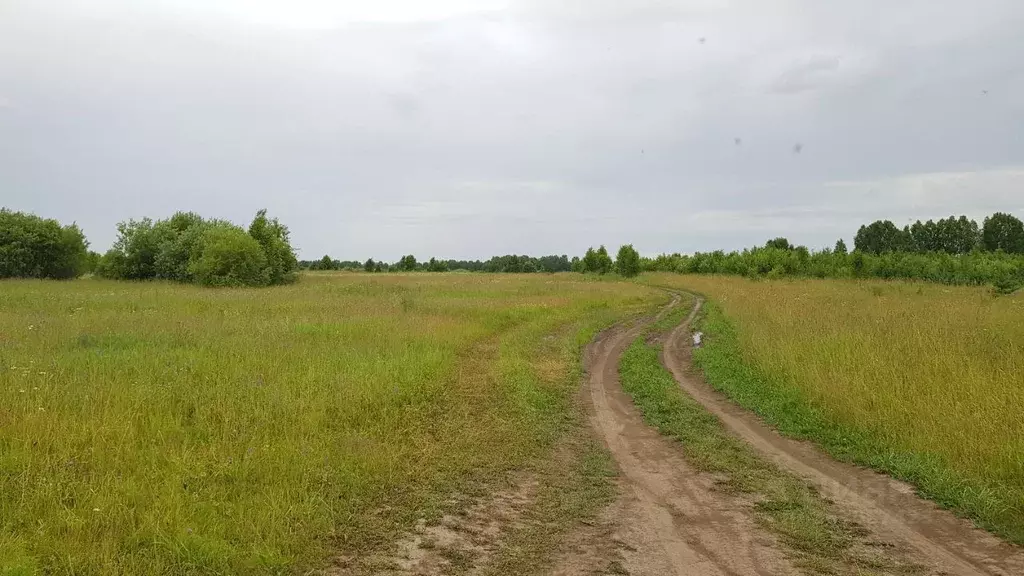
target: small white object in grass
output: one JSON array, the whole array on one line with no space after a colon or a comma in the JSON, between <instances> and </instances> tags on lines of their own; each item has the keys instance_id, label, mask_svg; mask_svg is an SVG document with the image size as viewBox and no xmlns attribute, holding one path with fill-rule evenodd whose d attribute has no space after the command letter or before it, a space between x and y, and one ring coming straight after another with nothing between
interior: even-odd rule
<instances>
[{"instance_id":1,"label":"small white object in grass","mask_svg":"<svg viewBox=\"0 0 1024 576\"><path fill-rule=\"evenodd\" d=\"M693 335L693 343L694 347L700 347L702 342L702 332L695 332Z\"/></svg>"}]
</instances>

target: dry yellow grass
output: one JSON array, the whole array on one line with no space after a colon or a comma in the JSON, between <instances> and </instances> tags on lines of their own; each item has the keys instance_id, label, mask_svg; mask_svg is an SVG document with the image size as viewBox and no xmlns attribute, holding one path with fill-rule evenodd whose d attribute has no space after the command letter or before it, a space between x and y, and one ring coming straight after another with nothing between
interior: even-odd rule
<instances>
[{"instance_id":1,"label":"dry yellow grass","mask_svg":"<svg viewBox=\"0 0 1024 576\"><path fill-rule=\"evenodd\" d=\"M1024 540L1024 295L994 297L989 289L875 281L807 280L754 281L735 277L663 275L648 277L650 283L689 289L706 295L728 318L734 330L725 330L724 337L734 339L741 361L755 368L763 383L712 382L785 430L820 440L836 453L879 467L916 482L924 492L1016 541ZM708 313L709 331L722 330L715 306ZM707 354L718 354L711 343Z\"/></svg>"}]
</instances>

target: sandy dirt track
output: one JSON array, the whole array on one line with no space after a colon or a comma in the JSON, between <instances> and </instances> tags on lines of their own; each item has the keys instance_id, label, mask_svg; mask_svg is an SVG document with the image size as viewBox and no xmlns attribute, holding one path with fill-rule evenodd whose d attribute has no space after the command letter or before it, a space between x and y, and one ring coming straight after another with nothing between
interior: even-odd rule
<instances>
[{"instance_id":1,"label":"sandy dirt track","mask_svg":"<svg viewBox=\"0 0 1024 576\"><path fill-rule=\"evenodd\" d=\"M677 442L663 436L647 425L619 384L618 363L623 351L648 323L642 322L630 328L616 327L601 334L588 348L586 356L591 422L610 450L620 470L621 496L608 515L610 542L615 544L623 573L634 575L672 575L685 576L796 574L772 540L757 529L745 503L735 497L713 489L715 477L694 470L686 461ZM559 562L554 574L586 574L592 567L575 564L570 554Z\"/></svg>"}]
</instances>

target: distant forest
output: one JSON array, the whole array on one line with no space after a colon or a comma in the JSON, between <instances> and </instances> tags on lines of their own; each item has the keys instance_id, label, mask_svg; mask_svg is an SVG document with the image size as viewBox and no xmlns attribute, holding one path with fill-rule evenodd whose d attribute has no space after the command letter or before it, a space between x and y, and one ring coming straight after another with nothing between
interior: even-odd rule
<instances>
[{"instance_id":1,"label":"distant forest","mask_svg":"<svg viewBox=\"0 0 1024 576\"><path fill-rule=\"evenodd\" d=\"M1008 213L997 213L984 219L982 226L965 217L951 217L937 221L918 222L900 229L890 221L878 221L860 227L854 239L854 249L851 253L841 238L834 247L813 251L804 246L794 246L785 238L770 239L764 246L731 252L717 251L689 255L665 254L643 261L643 270L698 274L728 274L759 278L774 278L790 276L828 278L869 278L922 280L947 284L980 285L992 284L999 293L1011 293L1024 286L1024 222Z\"/></svg>"},{"instance_id":2,"label":"distant forest","mask_svg":"<svg viewBox=\"0 0 1024 576\"><path fill-rule=\"evenodd\" d=\"M67 279L90 273L107 278L127 280L166 280L215 286L264 286L294 282L300 269L380 272L595 273L631 277L644 270L699 274L731 274L757 278L798 277L916 279L951 284L992 285L1000 292L1012 292L1024 285L1024 222L1009 213L994 213L980 224L964 216L917 222L900 228L887 219L860 226L851 252L842 238L832 247L816 250L792 244L787 238L775 238L760 246L732 252L716 251L686 255L677 253L642 259L630 244L621 246L614 260L604 246L589 249L582 257L511 255L495 256L485 261L430 258L422 262L410 253L395 262L338 260L326 255L317 260L298 261L286 226L260 210L247 229L223 220L205 219L194 213L179 212L164 220L130 220L119 224L117 242L103 255L88 250L86 238L76 224L66 225L34 215L0 208L0 279L13 277Z\"/></svg>"},{"instance_id":3,"label":"distant forest","mask_svg":"<svg viewBox=\"0 0 1024 576\"><path fill-rule=\"evenodd\" d=\"M567 272L572 270L572 263L567 255L554 255L535 257L524 255L513 255L495 256L485 261L477 260L456 260L452 259L442 260L435 258L419 262L414 255L403 256L398 262L390 263L369 259L364 262L335 260L326 255L319 260L299 261L299 267L308 270L360 270L369 272L408 271L446 272L453 271L508 273Z\"/></svg>"}]
</instances>

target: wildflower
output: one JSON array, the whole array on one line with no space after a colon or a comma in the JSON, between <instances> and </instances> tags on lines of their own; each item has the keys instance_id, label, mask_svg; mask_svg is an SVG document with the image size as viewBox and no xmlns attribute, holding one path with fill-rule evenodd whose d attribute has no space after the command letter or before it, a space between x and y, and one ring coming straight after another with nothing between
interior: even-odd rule
<instances>
[{"instance_id":1,"label":"wildflower","mask_svg":"<svg viewBox=\"0 0 1024 576\"><path fill-rule=\"evenodd\" d=\"M94 508L93 511L96 512L100 512L100 508Z\"/></svg>"}]
</instances>

